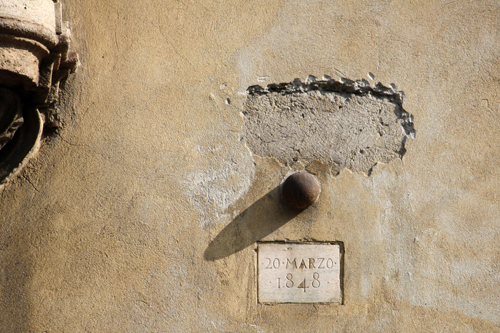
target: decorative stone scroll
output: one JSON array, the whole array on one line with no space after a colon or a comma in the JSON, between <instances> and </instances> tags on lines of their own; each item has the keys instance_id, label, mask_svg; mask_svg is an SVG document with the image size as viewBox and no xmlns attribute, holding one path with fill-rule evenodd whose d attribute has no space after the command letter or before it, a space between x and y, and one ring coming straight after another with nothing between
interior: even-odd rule
<instances>
[{"instance_id":1,"label":"decorative stone scroll","mask_svg":"<svg viewBox=\"0 0 500 333\"><path fill-rule=\"evenodd\" d=\"M44 128L59 127L59 115L55 107L59 94L59 83L76 70L78 63L78 55L70 50L70 33L67 22L62 22L62 6L59 0L0 1L0 187L18 172L37 151Z\"/></svg>"}]
</instances>

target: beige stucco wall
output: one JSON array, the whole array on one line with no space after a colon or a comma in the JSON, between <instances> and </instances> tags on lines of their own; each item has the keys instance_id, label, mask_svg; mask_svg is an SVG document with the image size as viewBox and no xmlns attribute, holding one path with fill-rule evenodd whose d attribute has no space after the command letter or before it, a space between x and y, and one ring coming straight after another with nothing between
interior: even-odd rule
<instances>
[{"instance_id":1,"label":"beige stucco wall","mask_svg":"<svg viewBox=\"0 0 500 333\"><path fill-rule=\"evenodd\" d=\"M493 1L180 1L65 0L64 19L70 21L73 47L80 55L82 66L66 83L62 104L64 127L57 135L46 139L38 156L0 193L0 332L429 332L467 332L500 331L500 204L499 173L500 157L498 127L500 120L500 5ZM403 159L377 165L369 177L346 170L335 176L321 163L310 167L322 183L322 194L317 204L296 216L282 215L277 187L291 169L271 159L252 156L242 140L242 110L248 85L287 82L310 75L369 79L368 72L385 85L393 83L405 93L404 108L414 116L416 138L408 141ZM257 304L255 240L340 241L345 245L344 305L261 305ZM227 235L227 245L210 243L235 219L246 228L237 236ZM267 224L277 220L285 224L274 232ZM217 259L207 256L207 248Z\"/></svg>"}]
</instances>

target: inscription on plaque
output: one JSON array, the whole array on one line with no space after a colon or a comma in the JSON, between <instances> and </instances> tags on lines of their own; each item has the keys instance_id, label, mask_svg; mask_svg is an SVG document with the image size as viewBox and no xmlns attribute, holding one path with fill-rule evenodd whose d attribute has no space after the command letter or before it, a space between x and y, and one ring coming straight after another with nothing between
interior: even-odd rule
<instances>
[{"instance_id":1,"label":"inscription on plaque","mask_svg":"<svg viewBox=\"0 0 500 333\"><path fill-rule=\"evenodd\" d=\"M340 266L340 246L336 244L294 244L262 243L258 246L258 303L341 303Z\"/></svg>"}]
</instances>

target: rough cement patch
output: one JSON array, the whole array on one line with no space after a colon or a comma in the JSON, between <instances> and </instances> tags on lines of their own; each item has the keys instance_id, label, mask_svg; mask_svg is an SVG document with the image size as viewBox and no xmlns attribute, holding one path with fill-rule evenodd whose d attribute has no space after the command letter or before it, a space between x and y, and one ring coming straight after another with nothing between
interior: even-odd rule
<instances>
[{"instance_id":1,"label":"rough cement patch","mask_svg":"<svg viewBox=\"0 0 500 333\"><path fill-rule=\"evenodd\" d=\"M258 155L277 158L281 163L292 164L299 160L310 162L317 160L328 164L337 171L346 168L369 175L374 165L378 162L387 163L394 159L401 158L405 153L405 142L408 136L414 137L413 117L402 108L403 93L379 84L372 88L367 81L358 81L344 80L340 82L327 77L323 80L317 81L311 75L304 84L297 78L292 83L271 84L265 89L259 86L249 87L243 113L245 117L244 135L248 146L252 152Z\"/></svg>"}]
</instances>

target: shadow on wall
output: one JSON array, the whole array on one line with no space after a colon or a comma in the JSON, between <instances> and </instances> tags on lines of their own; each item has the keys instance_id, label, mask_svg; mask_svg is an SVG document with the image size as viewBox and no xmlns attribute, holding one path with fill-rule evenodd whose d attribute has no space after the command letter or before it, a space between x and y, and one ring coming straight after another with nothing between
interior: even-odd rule
<instances>
[{"instance_id":1,"label":"shadow on wall","mask_svg":"<svg viewBox=\"0 0 500 333\"><path fill-rule=\"evenodd\" d=\"M298 215L301 211L291 209L282 203L280 186L277 186L259 199L241 213L217 235L204 252L204 258L211 261L224 258L240 251L251 245L270 234Z\"/></svg>"}]
</instances>

